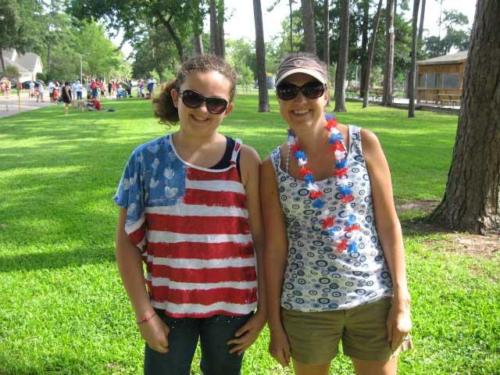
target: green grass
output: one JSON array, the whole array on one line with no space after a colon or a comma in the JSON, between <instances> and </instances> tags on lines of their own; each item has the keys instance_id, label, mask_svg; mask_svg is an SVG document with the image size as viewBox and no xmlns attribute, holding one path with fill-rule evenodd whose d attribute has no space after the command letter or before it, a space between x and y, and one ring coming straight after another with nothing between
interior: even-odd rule
<instances>
[{"instance_id":1,"label":"green grass","mask_svg":"<svg viewBox=\"0 0 500 375\"><path fill-rule=\"evenodd\" d=\"M149 101L105 102L117 112L83 113L72 112L64 117L62 107L53 107L0 119L0 374L141 374L143 345L134 323L131 308L120 282L114 261L114 232L117 210L111 200L128 154L139 144L165 133L167 128L154 121ZM497 283L498 256L491 258L472 256L443 250L440 240L444 233L407 233L405 240L408 257L408 271L413 301L414 337L415 350L401 356L401 374L498 374L500 367L498 354L499 328L499 291ZM340 122L356 124L372 129L380 138L392 169L396 199L403 201L422 199L439 200L444 190L456 129L457 117L418 111L416 119L406 119L406 112L374 106L362 111L359 104L348 103L349 112L338 116ZM272 113L257 113L256 95L241 96L237 98L236 108L221 130L254 146L264 158L275 145L285 140L285 124L280 120L276 101L271 102ZM245 356L244 374L291 374L289 370L281 370L267 353L268 335L267 329ZM332 367L332 374L351 374L349 361L341 356Z\"/></svg>"}]
</instances>

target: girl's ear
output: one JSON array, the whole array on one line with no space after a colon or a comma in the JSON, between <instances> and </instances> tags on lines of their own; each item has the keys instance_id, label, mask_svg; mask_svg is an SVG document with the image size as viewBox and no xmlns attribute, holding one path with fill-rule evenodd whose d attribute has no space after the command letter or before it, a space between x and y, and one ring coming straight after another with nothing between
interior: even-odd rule
<instances>
[{"instance_id":1,"label":"girl's ear","mask_svg":"<svg viewBox=\"0 0 500 375\"><path fill-rule=\"evenodd\" d=\"M177 108L178 108L178 105L179 93L177 89L174 88L170 90L170 93L174 107Z\"/></svg>"},{"instance_id":2,"label":"girl's ear","mask_svg":"<svg viewBox=\"0 0 500 375\"><path fill-rule=\"evenodd\" d=\"M225 112L224 113L225 116L228 116L232 111L234 107L233 103L231 102L230 102L227 107Z\"/></svg>"}]
</instances>

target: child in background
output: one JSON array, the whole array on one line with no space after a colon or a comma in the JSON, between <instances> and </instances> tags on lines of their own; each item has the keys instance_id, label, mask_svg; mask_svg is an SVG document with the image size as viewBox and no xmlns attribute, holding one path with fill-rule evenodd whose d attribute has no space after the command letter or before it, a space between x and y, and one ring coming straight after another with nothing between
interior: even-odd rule
<instances>
[{"instance_id":1,"label":"child in background","mask_svg":"<svg viewBox=\"0 0 500 375\"><path fill-rule=\"evenodd\" d=\"M240 375L243 353L254 341L266 322L262 282L261 262L262 232L258 188L260 160L255 150L219 133L218 128L223 119L232 112L236 80L235 73L227 63L215 56L202 55L192 58L183 64L175 80L166 86L155 102L155 114L164 123L179 123L178 130L138 147L130 157L119 185L115 200L120 207L116 244L116 257L122 279L135 312L138 328L146 342L144 369L145 374L189 375L195 349L200 339L202 357L200 367L205 375ZM143 274L143 261L146 268L146 278Z\"/></svg>"}]
</instances>

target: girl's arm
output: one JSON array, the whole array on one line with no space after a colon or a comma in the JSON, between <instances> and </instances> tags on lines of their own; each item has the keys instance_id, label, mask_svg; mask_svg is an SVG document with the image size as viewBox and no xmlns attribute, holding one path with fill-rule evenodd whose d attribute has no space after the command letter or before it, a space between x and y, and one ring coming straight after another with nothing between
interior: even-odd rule
<instances>
[{"instance_id":1,"label":"girl's arm","mask_svg":"<svg viewBox=\"0 0 500 375\"><path fill-rule=\"evenodd\" d=\"M139 249L132 244L125 231L125 224L127 213L126 209L120 207L119 217L116 234L116 259L123 284L128 295L134 310L141 334L151 348L159 352L168 352L168 343L167 338L168 332L168 328L156 314L155 311L151 305L145 282L142 265L142 260Z\"/></svg>"},{"instance_id":2,"label":"girl's arm","mask_svg":"<svg viewBox=\"0 0 500 375\"><path fill-rule=\"evenodd\" d=\"M391 177L389 167L378 138L370 131L362 130L362 147L370 178L375 219L377 231L391 275L393 286L393 299L392 306L388 321L388 339L394 349L398 347L411 328L410 311L410 296L407 283L403 240L401 227L394 204Z\"/></svg>"},{"instance_id":3,"label":"girl's arm","mask_svg":"<svg viewBox=\"0 0 500 375\"><path fill-rule=\"evenodd\" d=\"M264 283L264 277L262 256L263 248L263 233L259 191L259 179L260 157L253 148L243 145L241 150L240 163L241 176L243 185L244 185L247 199L247 208L249 216L249 225L254 247L256 253L258 286L258 304L257 311L248 322L235 332L235 338L228 342L231 347L230 352L240 354L252 344L256 340L266 321L266 301Z\"/></svg>"},{"instance_id":4,"label":"girl's arm","mask_svg":"<svg viewBox=\"0 0 500 375\"><path fill-rule=\"evenodd\" d=\"M290 359L290 349L287 336L282 325L280 312L281 308L281 294L284 275L287 259L288 245L283 213L279 199L278 187L274 170L272 163L270 159L266 159L261 168L261 179L260 188L263 216L263 222L266 229L264 260L264 266L266 282L266 288L268 316L268 322L271 333L270 353L282 366L287 366Z\"/></svg>"}]
</instances>

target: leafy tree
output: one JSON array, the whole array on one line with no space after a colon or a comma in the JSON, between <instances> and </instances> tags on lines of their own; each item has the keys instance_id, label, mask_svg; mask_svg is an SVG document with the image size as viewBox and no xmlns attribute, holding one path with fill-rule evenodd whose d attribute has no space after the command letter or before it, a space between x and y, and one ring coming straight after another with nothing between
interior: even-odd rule
<instances>
[{"instance_id":1,"label":"leafy tree","mask_svg":"<svg viewBox=\"0 0 500 375\"><path fill-rule=\"evenodd\" d=\"M444 10L444 19L440 22L446 27L446 35L442 38L439 36L431 36L425 39L425 49L430 58L448 54L452 49L467 50L469 45L470 30L463 30L468 24L468 20L467 16L460 12L453 10L448 11Z\"/></svg>"},{"instance_id":2,"label":"leafy tree","mask_svg":"<svg viewBox=\"0 0 500 375\"><path fill-rule=\"evenodd\" d=\"M135 0L111 0L107 1L95 0L69 0L68 11L77 18L92 19L103 19L108 26L116 31L123 30L124 34L124 39L133 42L142 34L152 27L162 27L167 31L169 38L175 46L179 59L184 60L188 55L184 47L192 42L192 36L199 32L200 16L199 10L200 0L188 0L184 1L166 0L139 1Z\"/></svg>"}]
</instances>

